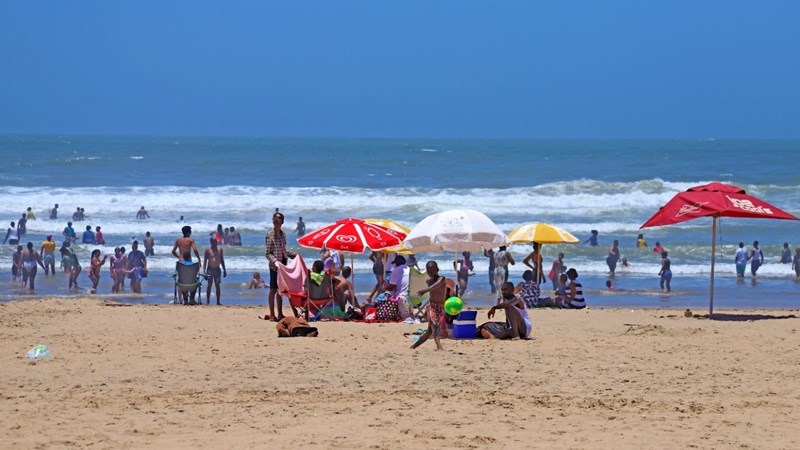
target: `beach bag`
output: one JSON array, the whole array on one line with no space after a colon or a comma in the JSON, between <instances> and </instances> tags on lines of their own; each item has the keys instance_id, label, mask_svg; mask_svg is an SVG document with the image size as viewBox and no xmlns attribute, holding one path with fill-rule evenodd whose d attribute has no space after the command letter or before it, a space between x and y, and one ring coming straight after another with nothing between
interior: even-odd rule
<instances>
[{"instance_id":1,"label":"beach bag","mask_svg":"<svg viewBox=\"0 0 800 450\"><path fill-rule=\"evenodd\" d=\"M375 307L368 307L365 312L364 315L364 320L367 321L373 321L377 320L377 308Z\"/></svg>"},{"instance_id":2,"label":"beach bag","mask_svg":"<svg viewBox=\"0 0 800 450\"><path fill-rule=\"evenodd\" d=\"M398 302L394 300L390 299L377 304L377 320L382 321L400 321Z\"/></svg>"}]
</instances>

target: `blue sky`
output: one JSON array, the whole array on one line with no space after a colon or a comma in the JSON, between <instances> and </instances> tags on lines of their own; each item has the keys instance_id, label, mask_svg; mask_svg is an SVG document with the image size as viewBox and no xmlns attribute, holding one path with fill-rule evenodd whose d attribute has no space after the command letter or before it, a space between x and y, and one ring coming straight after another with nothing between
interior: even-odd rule
<instances>
[{"instance_id":1,"label":"blue sky","mask_svg":"<svg viewBox=\"0 0 800 450\"><path fill-rule=\"evenodd\" d=\"M29 2L12 0L0 3L0 131L4 133L33 133L336 137L591 138L800 138L800 25L800 1L288 1L112 1Z\"/></svg>"}]
</instances>

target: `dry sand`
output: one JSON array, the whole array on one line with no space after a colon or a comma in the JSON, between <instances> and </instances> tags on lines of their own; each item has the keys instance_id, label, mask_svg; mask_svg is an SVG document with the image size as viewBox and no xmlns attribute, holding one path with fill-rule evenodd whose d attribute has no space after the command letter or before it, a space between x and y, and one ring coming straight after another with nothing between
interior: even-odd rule
<instances>
[{"instance_id":1,"label":"dry sand","mask_svg":"<svg viewBox=\"0 0 800 450\"><path fill-rule=\"evenodd\" d=\"M265 308L237 307L195 307L156 305L109 306L98 300L47 299L0 304L0 337L2 448L549 448L800 448L800 321L792 311L727 311L722 320L684 317L681 310L533 310L536 341L444 340L445 351L437 352L432 340L413 352L407 335L423 325L342 323L319 323L321 337L278 339L273 324L255 318ZM25 353L36 343L47 343L54 356L34 362Z\"/></svg>"}]
</instances>

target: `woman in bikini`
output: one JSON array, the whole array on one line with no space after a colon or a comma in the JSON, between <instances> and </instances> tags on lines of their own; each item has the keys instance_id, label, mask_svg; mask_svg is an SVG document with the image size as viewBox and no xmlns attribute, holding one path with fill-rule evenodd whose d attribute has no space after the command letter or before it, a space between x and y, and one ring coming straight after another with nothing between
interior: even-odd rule
<instances>
[{"instance_id":1,"label":"woman in bikini","mask_svg":"<svg viewBox=\"0 0 800 450\"><path fill-rule=\"evenodd\" d=\"M104 255L102 259L100 259L101 250L97 249L94 249L91 255L91 261L88 276L92 282L92 286L91 293L96 293L96 290L99 283L100 275L100 271L102 266L106 261L109 255Z\"/></svg>"}]
</instances>

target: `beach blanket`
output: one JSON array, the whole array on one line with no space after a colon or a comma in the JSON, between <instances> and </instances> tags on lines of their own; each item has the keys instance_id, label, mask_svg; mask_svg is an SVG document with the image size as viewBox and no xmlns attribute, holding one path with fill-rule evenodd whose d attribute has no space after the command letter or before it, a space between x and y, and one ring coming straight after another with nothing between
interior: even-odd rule
<instances>
[{"instance_id":1,"label":"beach blanket","mask_svg":"<svg viewBox=\"0 0 800 450\"><path fill-rule=\"evenodd\" d=\"M280 262L276 262L278 277L277 279L279 292L282 295L287 295L290 293L303 293L308 271L307 267L301 255L298 254L285 265Z\"/></svg>"}]
</instances>

